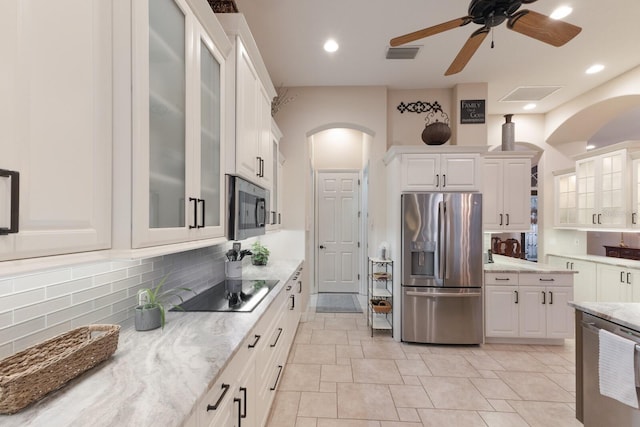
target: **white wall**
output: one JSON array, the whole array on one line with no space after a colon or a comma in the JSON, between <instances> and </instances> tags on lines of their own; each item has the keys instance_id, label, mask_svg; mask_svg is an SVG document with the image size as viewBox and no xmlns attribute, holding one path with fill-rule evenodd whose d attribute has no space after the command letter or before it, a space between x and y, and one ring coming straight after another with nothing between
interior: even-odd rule
<instances>
[{"instance_id":1,"label":"white wall","mask_svg":"<svg viewBox=\"0 0 640 427\"><path fill-rule=\"evenodd\" d=\"M390 90L388 93L388 111L387 115L388 125L388 146L395 145L424 145L421 135L426 123L427 113L401 112L397 107L402 103L407 104L419 101L434 104L436 101L451 121L452 117L452 90L448 89L418 89L416 90ZM435 113L430 121L437 119L441 122L445 122L443 116L439 113ZM446 144L452 144L451 138Z\"/></svg>"},{"instance_id":2,"label":"white wall","mask_svg":"<svg viewBox=\"0 0 640 427\"><path fill-rule=\"evenodd\" d=\"M358 170L362 169L363 163L363 133L359 130L339 128L325 130L310 136L310 141L312 148L313 165L316 170L323 169L351 169Z\"/></svg>"}]
</instances>

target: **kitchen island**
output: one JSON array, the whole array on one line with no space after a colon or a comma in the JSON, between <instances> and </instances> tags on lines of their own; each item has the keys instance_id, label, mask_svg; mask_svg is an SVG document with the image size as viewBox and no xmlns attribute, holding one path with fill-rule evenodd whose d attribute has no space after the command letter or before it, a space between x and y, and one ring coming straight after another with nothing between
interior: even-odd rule
<instances>
[{"instance_id":1,"label":"kitchen island","mask_svg":"<svg viewBox=\"0 0 640 427\"><path fill-rule=\"evenodd\" d=\"M278 279L279 283L252 312L237 313L167 312L167 321L164 329L142 332L135 331L132 320L121 328L118 349L110 359L80 376L38 402L16 414L0 416L0 425L7 427L30 426L34 427L81 426L103 427L122 426L180 426L196 419L195 405L214 383L273 302L284 290L286 283L301 264L301 260L271 260L267 266L254 267L247 261L244 266L243 279Z\"/></svg>"}]
</instances>

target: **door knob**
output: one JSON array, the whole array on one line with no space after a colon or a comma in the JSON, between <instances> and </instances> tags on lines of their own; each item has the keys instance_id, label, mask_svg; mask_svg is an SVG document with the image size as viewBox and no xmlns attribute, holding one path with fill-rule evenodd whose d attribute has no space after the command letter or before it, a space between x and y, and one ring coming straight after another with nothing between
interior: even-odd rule
<instances>
[{"instance_id":1,"label":"door knob","mask_svg":"<svg viewBox=\"0 0 640 427\"><path fill-rule=\"evenodd\" d=\"M320 249L324 249L326 247L322 245L319 246Z\"/></svg>"}]
</instances>

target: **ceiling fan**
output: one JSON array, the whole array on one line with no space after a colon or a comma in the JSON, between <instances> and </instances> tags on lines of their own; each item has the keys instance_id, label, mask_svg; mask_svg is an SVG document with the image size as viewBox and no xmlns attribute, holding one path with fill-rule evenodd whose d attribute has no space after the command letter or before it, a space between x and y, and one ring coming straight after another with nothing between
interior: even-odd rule
<instances>
[{"instance_id":1,"label":"ceiling fan","mask_svg":"<svg viewBox=\"0 0 640 427\"><path fill-rule=\"evenodd\" d=\"M529 4L537 0L472 0L469 6L468 15L463 17L410 33L391 39L390 45L394 47L459 27L464 26L472 22L483 26L473 32L447 70L445 76L461 72L494 26L502 24L506 19L508 28L525 35L557 47L562 46L580 33L581 28L572 24L562 21L553 19L545 15L526 9L518 10L522 4Z\"/></svg>"}]
</instances>

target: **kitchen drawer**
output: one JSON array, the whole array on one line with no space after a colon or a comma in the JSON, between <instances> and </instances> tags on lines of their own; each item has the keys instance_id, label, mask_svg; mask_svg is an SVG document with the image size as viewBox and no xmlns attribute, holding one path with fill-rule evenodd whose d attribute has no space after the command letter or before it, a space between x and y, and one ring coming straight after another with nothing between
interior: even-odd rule
<instances>
[{"instance_id":1,"label":"kitchen drawer","mask_svg":"<svg viewBox=\"0 0 640 427\"><path fill-rule=\"evenodd\" d=\"M519 280L518 273L485 273L485 285L517 285Z\"/></svg>"},{"instance_id":2,"label":"kitchen drawer","mask_svg":"<svg viewBox=\"0 0 640 427\"><path fill-rule=\"evenodd\" d=\"M519 285L530 286L573 286L573 273L564 274L560 273L556 274L536 273L531 274L527 273L520 273L519 278Z\"/></svg>"}]
</instances>

